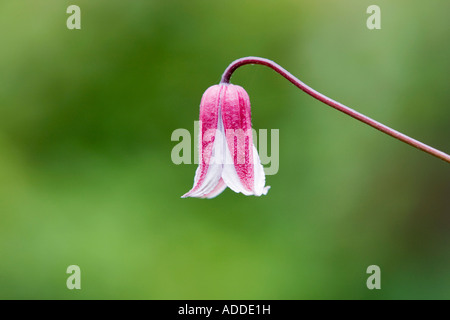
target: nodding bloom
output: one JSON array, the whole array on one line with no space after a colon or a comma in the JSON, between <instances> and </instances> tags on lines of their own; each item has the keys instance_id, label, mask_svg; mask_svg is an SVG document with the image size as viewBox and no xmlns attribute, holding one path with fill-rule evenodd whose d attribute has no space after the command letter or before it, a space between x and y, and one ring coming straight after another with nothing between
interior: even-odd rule
<instances>
[{"instance_id":1,"label":"nodding bloom","mask_svg":"<svg viewBox=\"0 0 450 320\"><path fill-rule=\"evenodd\" d=\"M221 193L228 187L237 193L241 192L245 195L254 195L259 196L267 194L269 187L265 187L265 174L256 149L253 143L251 121L251 112L249 96L242 87L226 83L222 83L208 88L203 95L200 105L199 165L195 175L193 188L182 197L214 198Z\"/></svg>"}]
</instances>

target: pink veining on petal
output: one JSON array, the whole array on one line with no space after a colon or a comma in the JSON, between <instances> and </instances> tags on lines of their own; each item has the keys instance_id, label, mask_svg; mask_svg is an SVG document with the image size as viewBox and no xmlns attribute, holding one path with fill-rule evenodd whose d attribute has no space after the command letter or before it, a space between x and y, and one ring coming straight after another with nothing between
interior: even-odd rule
<instances>
[{"instance_id":1,"label":"pink veining on petal","mask_svg":"<svg viewBox=\"0 0 450 320\"><path fill-rule=\"evenodd\" d=\"M250 100L245 90L239 86L230 84L225 87L224 97L222 105L222 116L227 143L234 165L237 174L244 188L251 192L254 188L254 175L253 152L253 144L251 122Z\"/></svg>"},{"instance_id":2,"label":"pink veining on petal","mask_svg":"<svg viewBox=\"0 0 450 320\"><path fill-rule=\"evenodd\" d=\"M226 185L222 178L219 181L219 182L215 188L209 193L204 195L202 198L213 198L215 197L224 191L227 186Z\"/></svg>"},{"instance_id":3,"label":"pink veining on petal","mask_svg":"<svg viewBox=\"0 0 450 320\"><path fill-rule=\"evenodd\" d=\"M210 161L213 149L218 121L219 107L223 85L215 85L208 88L203 95L200 104L200 126L201 124L199 142L199 158L200 160L199 167L196 173L194 187L189 192L181 197L188 197L202 186L208 171Z\"/></svg>"}]
</instances>

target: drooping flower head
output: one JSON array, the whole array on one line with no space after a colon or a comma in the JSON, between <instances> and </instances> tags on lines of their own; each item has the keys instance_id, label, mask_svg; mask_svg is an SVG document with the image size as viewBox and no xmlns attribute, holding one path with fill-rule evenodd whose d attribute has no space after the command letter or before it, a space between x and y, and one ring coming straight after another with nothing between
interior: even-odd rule
<instances>
[{"instance_id":1,"label":"drooping flower head","mask_svg":"<svg viewBox=\"0 0 450 320\"><path fill-rule=\"evenodd\" d=\"M250 64L256 64L269 67L278 73L300 89L321 102L403 142L450 163L450 155L429 146L397 131L358 112L324 95L308 86L279 65L268 59L257 57L245 57L233 61L224 72L219 85L215 85L207 89L202 98L200 106L200 124L199 155L200 163L195 175L193 188L182 197L212 198L220 194L227 186L236 192L241 192L246 195L265 195L270 187L265 187L265 175L256 149L253 144L251 125L251 117L249 97L243 88L229 83L233 72L239 67Z\"/></svg>"},{"instance_id":2,"label":"drooping flower head","mask_svg":"<svg viewBox=\"0 0 450 320\"><path fill-rule=\"evenodd\" d=\"M193 188L182 197L212 198L224 191L227 186L235 192L247 195L254 195L259 196L267 194L269 187L265 187L265 174L256 149L253 143L251 121L251 114L250 101L247 93L242 87L226 83L222 83L208 88L203 95L200 105L199 165L195 175Z\"/></svg>"}]
</instances>

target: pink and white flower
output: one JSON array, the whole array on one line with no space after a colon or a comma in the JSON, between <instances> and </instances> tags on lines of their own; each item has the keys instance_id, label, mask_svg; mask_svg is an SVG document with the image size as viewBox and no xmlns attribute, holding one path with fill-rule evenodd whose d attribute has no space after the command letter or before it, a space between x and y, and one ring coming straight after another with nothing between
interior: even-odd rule
<instances>
[{"instance_id":1,"label":"pink and white flower","mask_svg":"<svg viewBox=\"0 0 450 320\"><path fill-rule=\"evenodd\" d=\"M181 197L213 198L223 192L227 186L235 192L247 195L254 195L259 196L267 194L269 187L265 185L265 174L256 149L253 143L251 121L251 114L250 101L247 93L242 87L235 85L222 83L208 88L203 95L200 106L199 165L195 175L193 188Z\"/></svg>"}]
</instances>

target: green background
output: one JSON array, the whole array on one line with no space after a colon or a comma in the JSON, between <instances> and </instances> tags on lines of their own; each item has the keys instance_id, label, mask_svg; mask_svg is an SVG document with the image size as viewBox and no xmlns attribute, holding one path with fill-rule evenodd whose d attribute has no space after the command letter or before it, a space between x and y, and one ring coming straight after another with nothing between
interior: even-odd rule
<instances>
[{"instance_id":1,"label":"green background","mask_svg":"<svg viewBox=\"0 0 450 320\"><path fill-rule=\"evenodd\" d=\"M267 184L273 186L266 197L246 197L228 190L213 200L179 198L192 187L196 165L174 165L171 160L171 133L178 128L193 129L201 96L206 88L217 83L228 64L238 58L251 55L272 59L317 90L389 126L444 151L450 152L449 23L450 1L438 0L427 3L418 0L274 1L117 1L3 0L0 9L0 299L449 299L450 295L450 164L417 150L352 119L307 96L270 69L260 66L245 66L236 71L231 81L244 87L251 98L254 128L280 129L280 166L278 174L267 177ZM81 290L66 289L66 268L73 263L81 267ZM66 29L67 8L71 3L81 6L81 30ZM368 30L366 8L374 3L381 7L381 30ZM381 290L367 290L367 266L375 264L381 267Z\"/></svg>"}]
</instances>

